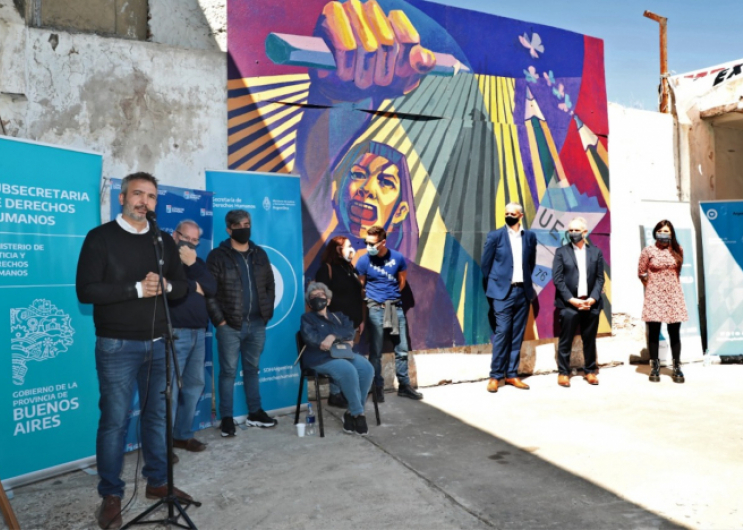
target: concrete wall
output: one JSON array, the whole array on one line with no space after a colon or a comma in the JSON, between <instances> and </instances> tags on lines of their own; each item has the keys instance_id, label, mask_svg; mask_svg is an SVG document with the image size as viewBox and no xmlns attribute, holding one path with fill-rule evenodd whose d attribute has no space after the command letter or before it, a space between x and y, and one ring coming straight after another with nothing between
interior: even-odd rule
<instances>
[{"instance_id":1,"label":"concrete wall","mask_svg":"<svg viewBox=\"0 0 743 530\"><path fill-rule=\"evenodd\" d=\"M653 219L653 214L641 201L678 201L678 195L674 151L674 128L673 119L669 114L626 108L610 102L609 107L609 125L611 133L610 156L610 170L612 211L616 212L612 226L612 313L625 313L639 319L642 309L643 289L636 275L640 249L638 225L648 218Z\"/></svg>"},{"instance_id":2,"label":"concrete wall","mask_svg":"<svg viewBox=\"0 0 743 530\"><path fill-rule=\"evenodd\" d=\"M59 145L92 150L104 154L103 177L122 177L134 170L152 171L163 183L198 188L205 186L204 170L225 168L226 161L226 55L218 51L189 50L166 45L25 27L11 0L0 0L0 46L0 64L4 68L0 83L0 116L8 135Z\"/></svg>"},{"instance_id":3,"label":"concrete wall","mask_svg":"<svg viewBox=\"0 0 743 530\"><path fill-rule=\"evenodd\" d=\"M150 0L150 25L151 41L179 47L206 50L217 50L226 51L226 0Z\"/></svg>"},{"instance_id":4,"label":"concrete wall","mask_svg":"<svg viewBox=\"0 0 743 530\"><path fill-rule=\"evenodd\" d=\"M743 129L714 126L715 146L716 157L715 162L715 172L717 176L717 184L716 195L718 199L743 199Z\"/></svg>"}]
</instances>

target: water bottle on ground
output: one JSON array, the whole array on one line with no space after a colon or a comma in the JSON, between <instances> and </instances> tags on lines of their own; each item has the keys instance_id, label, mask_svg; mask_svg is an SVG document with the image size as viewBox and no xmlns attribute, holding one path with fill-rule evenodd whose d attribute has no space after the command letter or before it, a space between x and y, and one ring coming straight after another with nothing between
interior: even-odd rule
<instances>
[{"instance_id":1,"label":"water bottle on ground","mask_svg":"<svg viewBox=\"0 0 743 530\"><path fill-rule=\"evenodd\" d=\"M316 436L316 418L314 413L312 407L311 403L308 403L308 407L306 419L306 423L305 436Z\"/></svg>"}]
</instances>

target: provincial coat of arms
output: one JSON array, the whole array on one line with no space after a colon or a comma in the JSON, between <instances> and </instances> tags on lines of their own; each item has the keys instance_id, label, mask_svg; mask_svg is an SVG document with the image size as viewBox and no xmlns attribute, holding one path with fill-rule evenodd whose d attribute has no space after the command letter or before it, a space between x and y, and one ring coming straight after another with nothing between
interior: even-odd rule
<instances>
[{"instance_id":1,"label":"provincial coat of arms","mask_svg":"<svg viewBox=\"0 0 743 530\"><path fill-rule=\"evenodd\" d=\"M55 358L61 353L65 353L73 343L73 336L75 332L71 325L70 316L55 306L51 301L43 299L37 299L28 307L10 309L11 352L13 384L23 385L28 369L28 362L40 362Z\"/></svg>"}]
</instances>

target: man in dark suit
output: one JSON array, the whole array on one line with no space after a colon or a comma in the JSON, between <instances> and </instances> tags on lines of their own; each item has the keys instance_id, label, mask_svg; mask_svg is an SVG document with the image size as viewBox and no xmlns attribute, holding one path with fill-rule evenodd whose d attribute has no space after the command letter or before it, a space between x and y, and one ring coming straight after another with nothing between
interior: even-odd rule
<instances>
[{"instance_id":1,"label":"man in dark suit","mask_svg":"<svg viewBox=\"0 0 743 530\"><path fill-rule=\"evenodd\" d=\"M585 219L576 216L570 223L568 227L569 244L561 247L555 253L553 265L553 280L555 287L555 305L560 311L561 331L558 346L558 385L565 387L570 387L570 356L576 328L580 325L583 344L584 360L584 377L589 384L598 385L596 357L596 337L602 304L601 295L605 281L603 267L603 258L601 250L586 243L587 228Z\"/></svg>"},{"instance_id":2,"label":"man in dark suit","mask_svg":"<svg viewBox=\"0 0 743 530\"><path fill-rule=\"evenodd\" d=\"M506 207L505 226L488 234L481 260L483 284L495 318L495 325L490 375L487 390L492 393L497 392L499 381L505 377L505 384L522 389L530 388L518 376L521 347L531 302L535 297L531 276L535 265L537 240L534 232L524 229L521 224L524 212L520 204L510 202Z\"/></svg>"}]
</instances>

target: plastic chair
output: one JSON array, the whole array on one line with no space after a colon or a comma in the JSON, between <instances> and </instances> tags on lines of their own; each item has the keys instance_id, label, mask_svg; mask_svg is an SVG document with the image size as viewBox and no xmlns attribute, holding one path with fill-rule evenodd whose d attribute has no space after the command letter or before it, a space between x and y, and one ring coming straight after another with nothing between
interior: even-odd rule
<instances>
[{"instance_id":1,"label":"plastic chair","mask_svg":"<svg viewBox=\"0 0 743 530\"><path fill-rule=\"evenodd\" d=\"M301 370L298 397L296 407L294 424L296 425L299 421L302 394L304 386L304 382L306 378L314 380L315 386L315 397L319 427L320 431L320 437L324 437L324 425L320 392L320 382L324 383L329 381L328 377L322 374L317 373L314 369L304 367L301 359L299 363ZM295 338L298 357L305 345L300 332L297 332ZM377 425L381 425L381 420L380 418L376 393L372 391L372 395L374 406Z\"/></svg>"}]
</instances>

